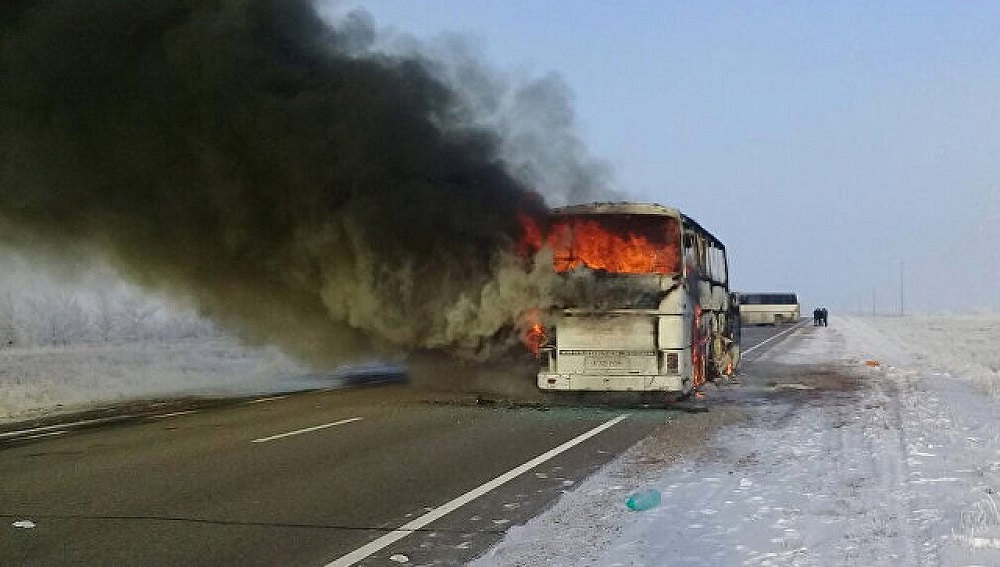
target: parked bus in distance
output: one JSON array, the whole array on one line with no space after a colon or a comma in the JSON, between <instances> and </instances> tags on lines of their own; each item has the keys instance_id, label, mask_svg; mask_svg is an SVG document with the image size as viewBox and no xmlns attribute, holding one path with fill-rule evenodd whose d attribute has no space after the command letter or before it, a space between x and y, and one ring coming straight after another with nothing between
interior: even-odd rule
<instances>
[{"instance_id":1,"label":"parked bus in distance","mask_svg":"<svg viewBox=\"0 0 1000 567\"><path fill-rule=\"evenodd\" d=\"M554 267L566 289L564 302L545 317L547 325L537 333L538 388L550 391L646 392L649 398L669 400L687 395L708 381L733 374L739 362L739 315L734 295L730 293L725 245L696 222L673 208L652 204L622 203L596 203L552 209L547 227L526 227L525 233L534 240L532 249L551 248Z\"/></svg>"},{"instance_id":2,"label":"parked bus in distance","mask_svg":"<svg viewBox=\"0 0 1000 567\"><path fill-rule=\"evenodd\" d=\"M795 293L785 292L781 293L767 292L759 292L755 293L738 293L740 306L741 322L745 325L772 325L786 323L793 323L799 321L801 313L799 302Z\"/></svg>"}]
</instances>

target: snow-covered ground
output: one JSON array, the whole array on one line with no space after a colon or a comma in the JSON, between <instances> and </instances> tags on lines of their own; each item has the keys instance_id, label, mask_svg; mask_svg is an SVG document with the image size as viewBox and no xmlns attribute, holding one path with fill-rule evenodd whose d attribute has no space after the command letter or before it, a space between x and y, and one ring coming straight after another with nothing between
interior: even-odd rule
<instances>
[{"instance_id":1,"label":"snow-covered ground","mask_svg":"<svg viewBox=\"0 0 1000 567\"><path fill-rule=\"evenodd\" d=\"M244 346L229 338L198 339L168 341L160 340L108 345L86 344L57 346L0 347L0 422L20 420L49 413L67 411L140 398L195 395L241 395L324 386L322 382L310 377L304 369L279 353L276 349Z\"/></svg>"},{"instance_id":2,"label":"snow-covered ground","mask_svg":"<svg viewBox=\"0 0 1000 567\"><path fill-rule=\"evenodd\" d=\"M330 386L328 377L316 376L272 347L256 347L243 344L197 313L194 308L129 284L104 265L50 265L0 249L0 423L142 399L187 396L244 395Z\"/></svg>"},{"instance_id":3,"label":"snow-covered ground","mask_svg":"<svg viewBox=\"0 0 1000 567\"><path fill-rule=\"evenodd\" d=\"M828 328L806 328L746 367L743 386L711 395L719 403L735 403L749 408L746 422L721 429L707 446L682 460L657 466L657 435L670 435L667 426L564 495L554 507L523 526L512 527L505 539L474 564L479 565L899 565L1000 565L1000 422L998 415L1000 316L968 316L884 318L832 317ZM662 505L644 512L630 512L624 505L628 493L649 486L662 492Z\"/></svg>"}]
</instances>

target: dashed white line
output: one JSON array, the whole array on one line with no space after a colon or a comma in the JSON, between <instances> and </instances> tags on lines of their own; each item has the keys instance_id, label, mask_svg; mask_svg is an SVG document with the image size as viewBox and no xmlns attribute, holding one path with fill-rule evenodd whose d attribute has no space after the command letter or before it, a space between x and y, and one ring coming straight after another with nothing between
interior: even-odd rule
<instances>
[{"instance_id":1,"label":"dashed white line","mask_svg":"<svg viewBox=\"0 0 1000 567\"><path fill-rule=\"evenodd\" d=\"M162 419L184 415L195 413L199 410L185 410L183 411L179 411L163 414L150 416L149 419Z\"/></svg>"},{"instance_id":2,"label":"dashed white line","mask_svg":"<svg viewBox=\"0 0 1000 567\"><path fill-rule=\"evenodd\" d=\"M368 557L423 527L502 485L573 447L608 429L627 418L629 414L622 414L546 452L476 488L465 493L417 518L395 530L329 563L324 567L348 567Z\"/></svg>"},{"instance_id":3,"label":"dashed white line","mask_svg":"<svg viewBox=\"0 0 1000 567\"><path fill-rule=\"evenodd\" d=\"M362 417L355 417L351 418L329 423L284 433L278 434L263 438L255 439L251 442L257 443L261 443L292 436L319 430L337 426L362 420Z\"/></svg>"},{"instance_id":4,"label":"dashed white line","mask_svg":"<svg viewBox=\"0 0 1000 567\"><path fill-rule=\"evenodd\" d=\"M244 402L244 405L248 405L260 403L269 401L273 401L283 399L288 397L286 394L281 396L275 396L260 398Z\"/></svg>"}]
</instances>

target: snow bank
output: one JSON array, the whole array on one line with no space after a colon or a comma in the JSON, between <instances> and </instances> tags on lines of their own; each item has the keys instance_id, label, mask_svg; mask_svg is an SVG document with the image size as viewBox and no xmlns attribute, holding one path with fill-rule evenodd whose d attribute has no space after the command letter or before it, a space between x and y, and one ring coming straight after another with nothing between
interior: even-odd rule
<instances>
[{"instance_id":1,"label":"snow bank","mask_svg":"<svg viewBox=\"0 0 1000 567\"><path fill-rule=\"evenodd\" d=\"M649 438L566 494L552 509L510 532L475 565L845 565L1000 565L1000 424L995 393L996 352L986 347L1000 339L1000 317L832 318L830 328L805 328L748 368L745 384L737 393L761 401L747 422L720 430L705 449L657 471L636 467L652 443ZM642 513L629 512L623 503L630 489L649 485L662 491L663 505ZM858 389L824 388L824 382L847 384L854 379Z\"/></svg>"}]
</instances>

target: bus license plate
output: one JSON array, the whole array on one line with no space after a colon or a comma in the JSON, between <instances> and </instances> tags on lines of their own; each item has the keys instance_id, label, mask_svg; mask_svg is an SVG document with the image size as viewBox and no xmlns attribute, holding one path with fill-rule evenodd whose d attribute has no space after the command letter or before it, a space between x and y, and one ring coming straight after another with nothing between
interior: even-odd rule
<instances>
[{"instance_id":1,"label":"bus license plate","mask_svg":"<svg viewBox=\"0 0 1000 567\"><path fill-rule=\"evenodd\" d=\"M629 368L629 362L627 357L619 356L595 355L585 356L585 366L589 369L612 370L622 370Z\"/></svg>"}]
</instances>

